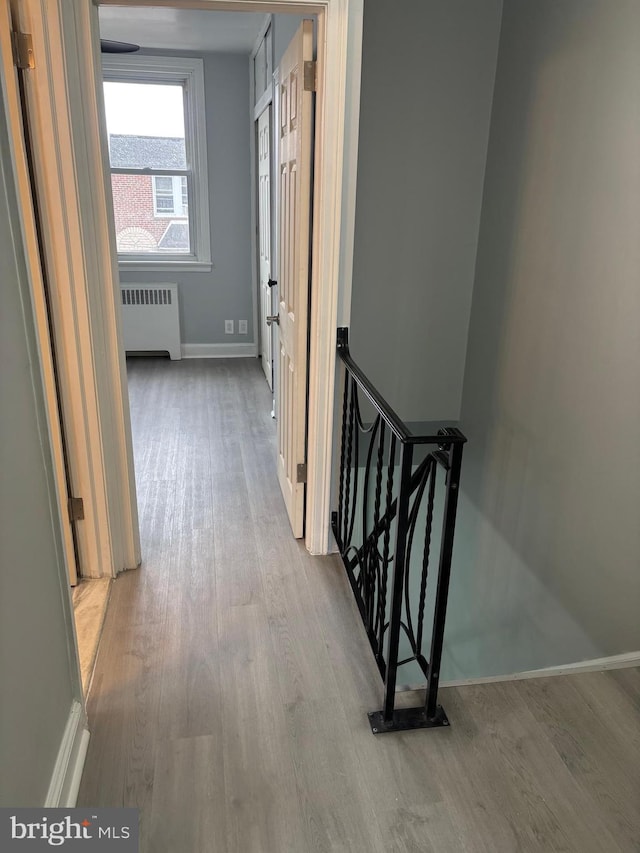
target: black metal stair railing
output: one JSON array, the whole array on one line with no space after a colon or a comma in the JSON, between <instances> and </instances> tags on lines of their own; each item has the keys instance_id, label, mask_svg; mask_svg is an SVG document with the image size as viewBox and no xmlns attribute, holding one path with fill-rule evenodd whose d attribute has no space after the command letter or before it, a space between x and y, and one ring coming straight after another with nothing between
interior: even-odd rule
<instances>
[{"instance_id":1,"label":"black metal stair railing","mask_svg":"<svg viewBox=\"0 0 640 853\"><path fill-rule=\"evenodd\" d=\"M446 715L437 700L462 457L465 436L455 427L438 428L433 435L413 435L364 375L349 353L347 328L339 328L337 343L339 361L344 366L344 382L338 508L332 515L332 528L384 685L383 709L368 714L373 733L450 725ZM398 667L415 660L426 680L425 705L415 708L395 708ZM431 564L438 548L435 590L427 604ZM367 407L373 412L371 422L362 420L360 393L364 393ZM441 531L434 530L436 516L442 515ZM427 656L423 650L428 633L431 641ZM444 487L443 507L435 505ZM408 651L402 658L401 646Z\"/></svg>"}]
</instances>

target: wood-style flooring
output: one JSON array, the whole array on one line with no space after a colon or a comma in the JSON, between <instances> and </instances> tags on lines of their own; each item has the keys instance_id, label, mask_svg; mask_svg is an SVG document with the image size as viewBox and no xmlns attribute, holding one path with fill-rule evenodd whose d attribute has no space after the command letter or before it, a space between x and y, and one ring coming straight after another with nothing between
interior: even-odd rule
<instances>
[{"instance_id":1,"label":"wood-style flooring","mask_svg":"<svg viewBox=\"0 0 640 853\"><path fill-rule=\"evenodd\" d=\"M451 720L451 728L373 737L365 712L380 707L381 683L339 559L311 557L291 536L276 480L270 395L256 360L169 361L146 359L128 365L144 560L141 569L123 574L113 584L88 707L92 735L78 805L138 807L141 812L142 853L314 853L318 851L429 851L433 853L543 851L606 853L640 851L640 669L443 689L440 698Z\"/></svg>"},{"instance_id":2,"label":"wood-style flooring","mask_svg":"<svg viewBox=\"0 0 640 853\"><path fill-rule=\"evenodd\" d=\"M81 675L83 690L85 697L89 690L108 601L112 580L108 578L90 579L81 578L72 591L72 598Z\"/></svg>"}]
</instances>

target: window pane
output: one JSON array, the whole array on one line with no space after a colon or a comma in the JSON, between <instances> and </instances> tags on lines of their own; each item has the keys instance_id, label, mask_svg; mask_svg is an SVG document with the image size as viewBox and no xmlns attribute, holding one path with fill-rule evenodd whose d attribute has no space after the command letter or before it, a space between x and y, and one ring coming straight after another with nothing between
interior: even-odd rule
<instances>
[{"instance_id":1,"label":"window pane","mask_svg":"<svg viewBox=\"0 0 640 853\"><path fill-rule=\"evenodd\" d=\"M168 176L157 176L153 178L155 200L154 207L156 216L169 215L182 212L174 200L174 195L173 178Z\"/></svg>"},{"instance_id":2,"label":"window pane","mask_svg":"<svg viewBox=\"0 0 640 853\"><path fill-rule=\"evenodd\" d=\"M175 211L175 207L173 199L173 195L172 193L167 197L159 195L156 196L156 209L157 213L169 213L173 214Z\"/></svg>"},{"instance_id":3,"label":"window pane","mask_svg":"<svg viewBox=\"0 0 640 853\"><path fill-rule=\"evenodd\" d=\"M188 254L191 250L188 217L188 205L186 180L180 176L161 176L112 174L112 187L117 249L120 254ZM183 193L187 203L183 203Z\"/></svg>"},{"instance_id":4,"label":"window pane","mask_svg":"<svg viewBox=\"0 0 640 853\"><path fill-rule=\"evenodd\" d=\"M188 192L187 181L186 177L182 177L181 182L181 195L183 208L183 212L187 215L188 209Z\"/></svg>"},{"instance_id":5,"label":"window pane","mask_svg":"<svg viewBox=\"0 0 640 853\"><path fill-rule=\"evenodd\" d=\"M182 85L134 83L106 81L104 85L106 116L111 167L118 168L187 169L185 142L184 111L184 91Z\"/></svg>"}]
</instances>

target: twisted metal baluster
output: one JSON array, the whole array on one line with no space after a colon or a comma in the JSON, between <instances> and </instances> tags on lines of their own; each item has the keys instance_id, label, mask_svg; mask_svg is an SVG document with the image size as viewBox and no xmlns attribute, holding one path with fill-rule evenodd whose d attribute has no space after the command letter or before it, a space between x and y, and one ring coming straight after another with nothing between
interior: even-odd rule
<instances>
[{"instance_id":1,"label":"twisted metal baluster","mask_svg":"<svg viewBox=\"0 0 640 853\"><path fill-rule=\"evenodd\" d=\"M401 623L404 629L414 654L417 655L416 646L416 639L414 633L411 613L410 592L409 583L411 564L411 553L416 526L421 503L428 478L429 480L430 465L427 465L424 473L418 485L417 490L409 516L408 525L408 536L405 563L404 591L406 622Z\"/></svg>"},{"instance_id":2,"label":"twisted metal baluster","mask_svg":"<svg viewBox=\"0 0 640 853\"><path fill-rule=\"evenodd\" d=\"M372 532L369 538L371 553L376 555L376 578L377 586L376 615L373 631L376 636L381 636L380 628L384 623L384 613L380 609L381 595L380 558L378 547L376 533L380 520L380 512L382 477L382 473L384 458L384 451L386 435L386 427L385 422L381 420L378 441L378 448L376 472L376 478L374 498L374 514L373 519Z\"/></svg>"},{"instance_id":3,"label":"twisted metal baluster","mask_svg":"<svg viewBox=\"0 0 640 853\"><path fill-rule=\"evenodd\" d=\"M371 433L365 469L365 475L363 487L362 510L362 532L364 564L366 572L366 576L364 588L365 598L365 608L367 615L367 624L370 629L373 624L373 602L375 595L375 586L372 573L373 563L373 553L370 542L367 536L367 519L369 500L369 487L371 471L371 462L376 438L381 419L379 414L371 428L365 431Z\"/></svg>"},{"instance_id":4,"label":"twisted metal baluster","mask_svg":"<svg viewBox=\"0 0 640 853\"><path fill-rule=\"evenodd\" d=\"M437 462L433 460L431 468L431 473L428 497L426 524L424 547L423 552L423 562L419 604L417 636L416 640L417 646L417 654L421 656L422 650L422 643L424 623L424 610L425 606L429 564L433 514L437 471Z\"/></svg>"},{"instance_id":5,"label":"twisted metal baluster","mask_svg":"<svg viewBox=\"0 0 640 853\"><path fill-rule=\"evenodd\" d=\"M347 537L348 531L350 490L352 449L354 425L354 396L356 392L356 387L355 380L352 379L349 406L349 426L347 444L347 456L345 472L346 481L345 483L344 526L342 544L343 553L347 551L349 544Z\"/></svg>"},{"instance_id":6,"label":"twisted metal baluster","mask_svg":"<svg viewBox=\"0 0 640 853\"><path fill-rule=\"evenodd\" d=\"M400 633L402 626L402 610L404 586L404 575L406 568L406 550L407 542L413 449L413 445L407 442L402 444L400 463L400 472L394 552L394 565L391 594L391 611L387 645L387 665L385 679L383 717L385 724L392 723L394 714L397 673L399 664L398 657Z\"/></svg>"},{"instance_id":7,"label":"twisted metal baluster","mask_svg":"<svg viewBox=\"0 0 640 853\"><path fill-rule=\"evenodd\" d=\"M343 520L344 499L344 484L347 430L347 416L349 389L350 384L352 381L349 374L345 371L345 384L343 396L342 426L341 445L339 486L338 505L338 517L336 529L341 539L342 539L341 533ZM344 551L343 542L339 541L340 551Z\"/></svg>"},{"instance_id":8,"label":"twisted metal baluster","mask_svg":"<svg viewBox=\"0 0 640 853\"><path fill-rule=\"evenodd\" d=\"M386 602L388 578L388 568L390 561L389 553L390 541L390 533L391 523L389 522L384 529L382 563L382 573L379 608L382 615L378 640L380 656L383 654L383 643L385 628L386 606ZM390 513L393 491L394 470L396 447L396 436L392 434L389 449L389 459L387 473L386 502L386 514Z\"/></svg>"},{"instance_id":9,"label":"twisted metal baluster","mask_svg":"<svg viewBox=\"0 0 640 853\"><path fill-rule=\"evenodd\" d=\"M350 547L352 539L356 516L357 500L359 481L358 473L359 469L359 449L361 425L361 420L359 410L359 400L357 387L354 382L355 401L354 406L354 448L353 471L353 493L350 512L350 524L347 534L346 547Z\"/></svg>"}]
</instances>

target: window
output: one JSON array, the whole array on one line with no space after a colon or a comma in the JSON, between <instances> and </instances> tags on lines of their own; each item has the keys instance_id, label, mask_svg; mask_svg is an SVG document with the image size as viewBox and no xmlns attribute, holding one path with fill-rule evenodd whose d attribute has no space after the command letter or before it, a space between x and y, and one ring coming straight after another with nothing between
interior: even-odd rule
<instances>
[{"instance_id":1,"label":"window","mask_svg":"<svg viewBox=\"0 0 640 853\"><path fill-rule=\"evenodd\" d=\"M164 269L168 268L211 269L206 151L203 64L201 60L170 57L135 56L110 56L103 58L105 104L117 249L120 266L125 268Z\"/></svg>"},{"instance_id":2,"label":"window","mask_svg":"<svg viewBox=\"0 0 640 853\"><path fill-rule=\"evenodd\" d=\"M154 176L153 181L154 213L156 217L171 216L188 218L188 195L187 182L185 177Z\"/></svg>"}]
</instances>

